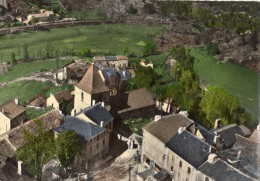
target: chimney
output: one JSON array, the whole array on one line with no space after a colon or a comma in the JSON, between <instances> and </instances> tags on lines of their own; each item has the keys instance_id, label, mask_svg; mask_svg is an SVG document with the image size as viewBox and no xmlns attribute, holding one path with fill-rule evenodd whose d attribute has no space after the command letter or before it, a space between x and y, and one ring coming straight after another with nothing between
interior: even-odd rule
<instances>
[{"instance_id":1,"label":"chimney","mask_svg":"<svg viewBox=\"0 0 260 181\"><path fill-rule=\"evenodd\" d=\"M161 119L161 115L155 115L154 121L157 121Z\"/></svg>"},{"instance_id":2,"label":"chimney","mask_svg":"<svg viewBox=\"0 0 260 181\"><path fill-rule=\"evenodd\" d=\"M5 109L3 107L1 111L4 115L5 112Z\"/></svg>"},{"instance_id":3,"label":"chimney","mask_svg":"<svg viewBox=\"0 0 260 181\"><path fill-rule=\"evenodd\" d=\"M18 105L18 99L15 99L15 104Z\"/></svg>"},{"instance_id":4,"label":"chimney","mask_svg":"<svg viewBox=\"0 0 260 181\"><path fill-rule=\"evenodd\" d=\"M104 121L101 121L100 123L100 127L103 127L104 125Z\"/></svg>"},{"instance_id":5,"label":"chimney","mask_svg":"<svg viewBox=\"0 0 260 181\"><path fill-rule=\"evenodd\" d=\"M195 137L197 135L198 129L197 124L195 124L194 133Z\"/></svg>"},{"instance_id":6,"label":"chimney","mask_svg":"<svg viewBox=\"0 0 260 181\"><path fill-rule=\"evenodd\" d=\"M105 107L105 103L102 101L101 103L102 107Z\"/></svg>"},{"instance_id":7,"label":"chimney","mask_svg":"<svg viewBox=\"0 0 260 181\"><path fill-rule=\"evenodd\" d=\"M92 100L92 106L95 105L95 100Z\"/></svg>"},{"instance_id":8,"label":"chimney","mask_svg":"<svg viewBox=\"0 0 260 181\"><path fill-rule=\"evenodd\" d=\"M257 127L257 131L260 131L260 123Z\"/></svg>"},{"instance_id":9,"label":"chimney","mask_svg":"<svg viewBox=\"0 0 260 181\"><path fill-rule=\"evenodd\" d=\"M215 126L214 127L215 129L220 128L221 124L220 126L221 122L221 119L216 119L215 122Z\"/></svg>"},{"instance_id":10,"label":"chimney","mask_svg":"<svg viewBox=\"0 0 260 181\"><path fill-rule=\"evenodd\" d=\"M217 157L218 156L214 153L210 153L212 154L209 154L208 158L208 162L211 163L213 163Z\"/></svg>"},{"instance_id":11,"label":"chimney","mask_svg":"<svg viewBox=\"0 0 260 181\"><path fill-rule=\"evenodd\" d=\"M18 169L17 173L20 175L23 175L23 169L22 171L23 162L22 161L18 161Z\"/></svg>"},{"instance_id":12,"label":"chimney","mask_svg":"<svg viewBox=\"0 0 260 181\"><path fill-rule=\"evenodd\" d=\"M178 134L181 134L185 129L185 127L181 127L183 126L179 127L178 132Z\"/></svg>"}]
</instances>

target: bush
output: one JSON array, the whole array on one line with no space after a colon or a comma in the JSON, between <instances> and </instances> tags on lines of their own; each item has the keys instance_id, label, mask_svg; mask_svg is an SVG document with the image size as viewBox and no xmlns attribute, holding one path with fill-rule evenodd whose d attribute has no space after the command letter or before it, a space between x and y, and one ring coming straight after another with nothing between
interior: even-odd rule
<instances>
[{"instance_id":1,"label":"bush","mask_svg":"<svg viewBox=\"0 0 260 181\"><path fill-rule=\"evenodd\" d=\"M136 14L137 13L137 9L132 6L134 5L131 4L128 9L127 12L127 13L132 14Z\"/></svg>"},{"instance_id":2,"label":"bush","mask_svg":"<svg viewBox=\"0 0 260 181\"><path fill-rule=\"evenodd\" d=\"M220 52L219 48L217 44L212 42L208 42L205 46L206 52L208 55L214 55L212 56L219 54Z\"/></svg>"}]
</instances>

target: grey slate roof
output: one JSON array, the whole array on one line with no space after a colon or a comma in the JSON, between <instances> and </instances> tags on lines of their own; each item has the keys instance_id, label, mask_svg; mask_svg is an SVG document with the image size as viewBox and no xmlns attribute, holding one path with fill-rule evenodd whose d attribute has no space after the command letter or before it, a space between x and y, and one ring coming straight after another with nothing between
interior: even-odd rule
<instances>
[{"instance_id":1,"label":"grey slate roof","mask_svg":"<svg viewBox=\"0 0 260 181\"><path fill-rule=\"evenodd\" d=\"M231 146L236 142L236 138L235 136L236 134L244 136L244 135L241 129L238 125L234 124L229 124L231 125L228 125L221 127L217 129L212 129L211 131L216 134L220 135L221 138L224 139L224 144L226 147L230 147Z\"/></svg>"},{"instance_id":2,"label":"grey slate roof","mask_svg":"<svg viewBox=\"0 0 260 181\"><path fill-rule=\"evenodd\" d=\"M233 167L222 160L218 159L215 159L217 160L212 163L207 162L202 165L199 169L199 171L200 171L209 177L215 180L216 181L251 181L255 180L243 174Z\"/></svg>"},{"instance_id":3,"label":"grey slate roof","mask_svg":"<svg viewBox=\"0 0 260 181\"><path fill-rule=\"evenodd\" d=\"M118 76L117 73L115 69L111 67L109 67L101 69L102 74L105 79L109 79L111 77L117 77Z\"/></svg>"},{"instance_id":4,"label":"grey slate roof","mask_svg":"<svg viewBox=\"0 0 260 181\"><path fill-rule=\"evenodd\" d=\"M102 120L103 122L103 124L106 125L113 120L113 118L109 112L100 104L102 103L98 103L94 105L95 106L89 107L87 108L78 113L77 115L82 113L98 125L100 125Z\"/></svg>"},{"instance_id":5,"label":"grey slate roof","mask_svg":"<svg viewBox=\"0 0 260 181\"><path fill-rule=\"evenodd\" d=\"M64 124L54 130L59 133L66 130L72 130L76 132L79 136L83 136L86 141L88 141L92 138L100 134L105 131L105 128L98 126L88 122L82 120L78 118L67 115L65 118Z\"/></svg>"},{"instance_id":6,"label":"grey slate roof","mask_svg":"<svg viewBox=\"0 0 260 181\"><path fill-rule=\"evenodd\" d=\"M167 170L163 169L161 170L153 176L153 179L157 181L163 181L170 175Z\"/></svg>"},{"instance_id":7,"label":"grey slate roof","mask_svg":"<svg viewBox=\"0 0 260 181\"><path fill-rule=\"evenodd\" d=\"M166 145L166 147L167 147L187 162L196 168L197 168L203 164L207 159L209 154L210 154L210 145L201 140L186 130L184 130L181 134L177 133L172 137Z\"/></svg>"}]
</instances>

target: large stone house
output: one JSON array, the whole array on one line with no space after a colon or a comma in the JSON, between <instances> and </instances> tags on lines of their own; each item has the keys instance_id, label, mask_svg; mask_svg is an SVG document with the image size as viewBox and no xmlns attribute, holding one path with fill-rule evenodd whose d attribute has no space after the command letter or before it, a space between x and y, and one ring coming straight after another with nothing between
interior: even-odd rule
<instances>
[{"instance_id":1,"label":"large stone house","mask_svg":"<svg viewBox=\"0 0 260 181\"><path fill-rule=\"evenodd\" d=\"M45 22L58 21L59 19L59 15L55 14L53 11L49 11L42 9L41 9L39 13L31 14L30 13L27 17L27 21L28 23L32 20L33 16L36 20L36 22Z\"/></svg>"},{"instance_id":2,"label":"large stone house","mask_svg":"<svg viewBox=\"0 0 260 181\"><path fill-rule=\"evenodd\" d=\"M103 107L101 103L98 103L94 105L83 110L75 115L77 117L87 122L89 122L98 126L103 127L107 129L112 130L113 128L113 118L109 112Z\"/></svg>"},{"instance_id":3,"label":"large stone house","mask_svg":"<svg viewBox=\"0 0 260 181\"><path fill-rule=\"evenodd\" d=\"M100 68L102 67L104 68L109 67L113 67L119 69L124 67L128 67L128 57L124 56L96 56L94 57L93 58L93 63L94 63L100 67Z\"/></svg>"},{"instance_id":4,"label":"large stone house","mask_svg":"<svg viewBox=\"0 0 260 181\"><path fill-rule=\"evenodd\" d=\"M53 108L54 109L64 111L62 112L67 111L62 109L64 108L66 104L70 104L73 103L73 96L72 96L70 91L66 90L64 90L59 92L58 92L54 94L51 94L49 98L47 98L47 106L49 106Z\"/></svg>"},{"instance_id":5,"label":"large stone house","mask_svg":"<svg viewBox=\"0 0 260 181\"><path fill-rule=\"evenodd\" d=\"M74 101L74 108L71 113L71 115L75 115L76 114L82 110L93 105L98 102L104 102L105 106L109 106L110 104L110 89L105 85L99 72L98 73L98 68L93 64L92 64L82 79L79 83L75 85L75 89L74 94L75 94Z\"/></svg>"},{"instance_id":6,"label":"large stone house","mask_svg":"<svg viewBox=\"0 0 260 181\"><path fill-rule=\"evenodd\" d=\"M64 124L55 129L56 134L57 133L61 133L63 131L68 130L72 130L76 132L76 134L82 138L84 142L85 147L84 156L85 161L89 164L90 163L96 161L106 154L109 150L109 133L105 128L98 125L96 125L90 122L86 122L86 121L79 118L74 117L70 116L66 116L65 119Z\"/></svg>"},{"instance_id":7,"label":"large stone house","mask_svg":"<svg viewBox=\"0 0 260 181\"><path fill-rule=\"evenodd\" d=\"M0 106L0 134L2 134L22 124L24 124L23 123L25 119L25 110L22 106L18 105L18 101L16 98L15 100L11 100L7 102Z\"/></svg>"}]
</instances>

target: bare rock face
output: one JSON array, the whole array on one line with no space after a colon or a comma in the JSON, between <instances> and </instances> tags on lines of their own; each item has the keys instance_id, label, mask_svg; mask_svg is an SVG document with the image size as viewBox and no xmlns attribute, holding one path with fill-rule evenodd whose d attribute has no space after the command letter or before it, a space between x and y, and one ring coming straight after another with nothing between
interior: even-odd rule
<instances>
[{"instance_id":1,"label":"bare rock face","mask_svg":"<svg viewBox=\"0 0 260 181\"><path fill-rule=\"evenodd\" d=\"M124 18L128 15L127 11L131 4L134 8L137 9L137 14L139 15L143 13L143 9L145 5L145 4L151 2L148 0L104 0L101 4L102 9L104 10L109 18L116 18L116 19L120 18Z\"/></svg>"}]
</instances>

